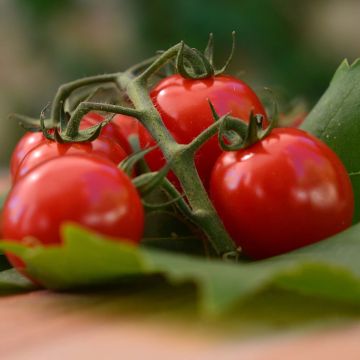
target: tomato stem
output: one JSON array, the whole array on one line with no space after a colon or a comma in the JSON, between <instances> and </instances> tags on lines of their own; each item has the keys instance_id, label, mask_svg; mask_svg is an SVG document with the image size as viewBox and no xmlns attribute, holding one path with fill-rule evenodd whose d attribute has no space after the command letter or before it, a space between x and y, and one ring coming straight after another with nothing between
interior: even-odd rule
<instances>
[{"instance_id":1,"label":"tomato stem","mask_svg":"<svg viewBox=\"0 0 360 360\"><path fill-rule=\"evenodd\" d=\"M115 82L118 75L117 73L115 74L107 74L88 77L67 83L60 86L54 98L50 117L55 124L59 124L61 120L61 114L63 110L62 108L66 98L75 90L81 87L90 85L103 83L110 82Z\"/></svg>"},{"instance_id":2,"label":"tomato stem","mask_svg":"<svg viewBox=\"0 0 360 360\"><path fill-rule=\"evenodd\" d=\"M142 116L141 111L131 108L118 105L107 104L103 103L89 102L81 102L77 107L74 112L66 128L65 136L69 137L73 137L79 134L79 126L82 119L84 115L91 111L102 111L111 113L122 114L139 118Z\"/></svg>"},{"instance_id":3,"label":"tomato stem","mask_svg":"<svg viewBox=\"0 0 360 360\"><path fill-rule=\"evenodd\" d=\"M147 89L147 81L154 71L158 71L162 64L166 64L172 57L177 55L178 47L173 47L169 51L164 53L155 61L156 65L152 64L147 70L134 79L123 77L121 79L122 84L127 90L128 95L135 108L142 112L141 121L154 138L161 148L166 159L172 162L171 167L180 182L186 197L191 207L191 220L197 224L207 236L215 251L220 255L231 252L236 252L236 246L225 229L214 208L199 177L195 166L193 153L195 150L195 145L199 145L207 139L213 132L215 135L218 125L215 123L206 135L200 137L199 143L193 142L188 145L178 144L164 125L162 121L161 117L151 99Z\"/></svg>"},{"instance_id":4,"label":"tomato stem","mask_svg":"<svg viewBox=\"0 0 360 360\"><path fill-rule=\"evenodd\" d=\"M221 125L222 120L219 120L207 128L200 134L188 144L186 145L185 146L184 152L187 153L191 154L193 157L197 150L213 136L216 135Z\"/></svg>"}]
</instances>

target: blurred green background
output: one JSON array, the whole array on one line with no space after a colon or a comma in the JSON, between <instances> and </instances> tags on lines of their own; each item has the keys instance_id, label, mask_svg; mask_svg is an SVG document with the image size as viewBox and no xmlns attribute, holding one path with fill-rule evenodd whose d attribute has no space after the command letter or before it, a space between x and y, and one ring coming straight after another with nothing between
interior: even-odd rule
<instances>
[{"instance_id":1,"label":"blurred green background","mask_svg":"<svg viewBox=\"0 0 360 360\"><path fill-rule=\"evenodd\" d=\"M201 48L205 46L209 32L215 34L216 56L219 63L225 59L231 46L231 31L235 30L237 34L237 51L229 72L240 75L257 90L265 86L273 88L284 103L295 98L305 99L311 108L325 89L334 71L343 58L347 57L351 61L360 55L360 44L358 40L360 5L359 0L305 0L301 1L269 0L224 0L220 1L198 0L167 1L158 0L0 0L0 161L0 165L7 165L13 147L23 131L7 119L9 113L18 112L37 117L39 112L51 99L59 84L83 76L122 70L134 63L154 54L156 50L167 48L180 40L184 40L191 46Z\"/></svg>"}]
</instances>

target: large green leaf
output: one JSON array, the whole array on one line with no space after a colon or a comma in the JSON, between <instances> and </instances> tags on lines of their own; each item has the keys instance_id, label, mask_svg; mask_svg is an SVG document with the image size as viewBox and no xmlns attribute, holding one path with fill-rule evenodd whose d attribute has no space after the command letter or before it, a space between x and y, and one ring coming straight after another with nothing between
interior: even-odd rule
<instances>
[{"instance_id":1,"label":"large green leaf","mask_svg":"<svg viewBox=\"0 0 360 360\"><path fill-rule=\"evenodd\" d=\"M345 60L340 66L336 72L328 88L317 104L302 124L303 129L312 133L330 146L339 156L343 162L350 176L354 189L356 206L354 220L357 223L360 219L360 152L359 148L360 132L360 58L351 65Z\"/></svg>"},{"instance_id":2,"label":"large green leaf","mask_svg":"<svg viewBox=\"0 0 360 360\"><path fill-rule=\"evenodd\" d=\"M169 284L176 286L191 283L197 286L201 311L206 315L216 315L227 311L239 303L247 300L264 289L281 288L300 294L353 305L360 305L360 263L357 258L360 251L360 224L327 240L288 254L263 261L249 263L227 263L220 261L144 248L135 247L127 243L110 240L72 225L64 227L63 237L64 241L63 246L29 248L10 242L3 242L0 246L3 250L11 251L21 257L27 265L27 272L50 289L70 289L109 283L128 284L142 277L162 276Z\"/></svg>"}]
</instances>

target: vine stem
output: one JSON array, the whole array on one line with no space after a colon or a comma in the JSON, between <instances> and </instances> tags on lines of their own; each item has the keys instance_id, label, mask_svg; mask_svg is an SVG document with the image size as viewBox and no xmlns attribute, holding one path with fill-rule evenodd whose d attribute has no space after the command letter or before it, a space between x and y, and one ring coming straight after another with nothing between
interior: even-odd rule
<instances>
[{"instance_id":1,"label":"vine stem","mask_svg":"<svg viewBox=\"0 0 360 360\"><path fill-rule=\"evenodd\" d=\"M198 137L195 141L187 145L179 144L176 142L163 123L161 117L151 99L147 87L147 82L153 73L157 71L165 64L178 54L181 44L178 44L166 51L158 58L141 74L135 78L128 77L126 73L120 78L121 86L127 90L127 93L135 108L141 112L141 121L154 138L159 145L167 161L171 160L172 164L171 168L179 180L191 208L192 214L191 218L195 223L199 225L206 235L217 253L221 255L228 253L236 253L236 247L233 241L225 229L223 224L219 218L198 175L194 161L195 146L199 146L209 138L209 133L216 132L219 125L215 122L206 135Z\"/></svg>"},{"instance_id":2,"label":"vine stem","mask_svg":"<svg viewBox=\"0 0 360 360\"><path fill-rule=\"evenodd\" d=\"M109 74L87 77L82 79L67 83L59 87L59 88L54 98L50 118L53 120L54 124L60 123L60 116L63 104L66 98L75 90L81 87L96 84L108 82L116 82L117 77L118 73L113 74Z\"/></svg>"},{"instance_id":3,"label":"vine stem","mask_svg":"<svg viewBox=\"0 0 360 360\"><path fill-rule=\"evenodd\" d=\"M81 102L77 107L74 112L67 126L65 135L70 137L77 135L79 129L79 125L84 115L91 111L102 111L116 114L117 113L126 115L134 117L141 119L142 113L136 109L125 107L118 105L108 104L104 103L88 102Z\"/></svg>"},{"instance_id":4,"label":"vine stem","mask_svg":"<svg viewBox=\"0 0 360 360\"><path fill-rule=\"evenodd\" d=\"M51 116L55 123L59 123L61 119L61 113L63 102L78 87L107 82L115 82L117 86L125 90L134 107L130 108L116 105L87 102L80 103L73 115L68 125L68 131L73 132L78 131L78 124L83 116L91 110L97 110L123 114L135 117L146 127L161 149L167 162L171 162L171 168L179 180L189 205L190 213L183 203L182 209L194 223L200 227L217 253L224 256L237 253L236 246L224 227L212 204L197 172L194 160L194 154L201 146L205 142L218 131L221 121L217 121L189 144L178 144L172 136L162 121L161 117L150 97L148 89L149 79L165 65L170 61L179 56L179 52L184 50L184 43L179 43L161 54L139 75L129 72L120 73L90 77L66 84L59 88L54 100ZM197 56L196 52L192 53L185 47L191 56Z\"/></svg>"},{"instance_id":5,"label":"vine stem","mask_svg":"<svg viewBox=\"0 0 360 360\"><path fill-rule=\"evenodd\" d=\"M186 145L185 144L184 152L189 155L194 156L195 152L206 142L213 136L216 135L219 129L224 118L222 118L215 122L207 128L198 136L191 142Z\"/></svg>"}]
</instances>

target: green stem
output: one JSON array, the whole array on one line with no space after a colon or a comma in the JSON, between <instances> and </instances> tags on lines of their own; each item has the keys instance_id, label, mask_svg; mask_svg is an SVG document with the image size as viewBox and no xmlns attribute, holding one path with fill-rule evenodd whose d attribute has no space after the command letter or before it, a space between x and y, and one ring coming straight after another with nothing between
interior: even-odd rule
<instances>
[{"instance_id":1,"label":"green stem","mask_svg":"<svg viewBox=\"0 0 360 360\"><path fill-rule=\"evenodd\" d=\"M133 74L138 74L136 73L151 65L160 55L158 54L154 56L143 61L139 63L134 65L126 70L126 73L130 75Z\"/></svg>"},{"instance_id":2,"label":"green stem","mask_svg":"<svg viewBox=\"0 0 360 360\"><path fill-rule=\"evenodd\" d=\"M221 255L228 253L236 252L236 247L229 235L225 229L223 224L219 218L198 175L193 157L183 154L181 160L174 164L173 169L174 172L180 181L185 194L192 209L192 219L204 232L217 253Z\"/></svg>"},{"instance_id":3,"label":"green stem","mask_svg":"<svg viewBox=\"0 0 360 360\"><path fill-rule=\"evenodd\" d=\"M171 135L163 123L160 115L152 102L148 92L146 80L150 77L152 71L157 71L161 65L167 62L171 56L175 56L177 48L173 47L159 58L145 72L135 79L128 79L127 83L125 76L121 80L123 85L126 85L128 95L135 108L142 112L142 123L143 123L159 145L167 161L172 161L172 170L180 181L185 194L192 209L192 218L196 224L200 226L216 251L220 255L231 252L236 252L236 247L223 225L210 201L197 172L194 162L193 155L190 151L186 154L187 145L178 144ZM215 125L210 129L216 133ZM200 143L206 139L201 138ZM194 148L191 144L190 149Z\"/></svg>"},{"instance_id":4,"label":"green stem","mask_svg":"<svg viewBox=\"0 0 360 360\"><path fill-rule=\"evenodd\" d=\"M213 136L217 134L218 130L221 125L222 120L215 121L212 125L207 128L198 136L191 142L187 144L184 150L185 153L188 153L194 156L194 153L205 143Z\"/></svg>"},{"instance_id":5,"label":"green stem","mask_svg":"<svg viewBox=\"0 0 360 360\"><path fill-rule=\"evenodd\" d=\"M51 113L51 118L55 124L60 124L60 115L65 99L75 90L81 87L90 85L95 84L109 82L115 82L118 75L118 73L114 74L100 75L88 77L78 80L64 84L60 86L54 98Z\"/></svg>"},{"instance_id":6,"label":"green stem","mask_svg":"<svg viewBox=\"0 0 360 360\"><path fill-rule=\"evenodd\" d=\"M135 117L145 126L161 149L166 160L171 163L171 168L179 180L188 202L189 206L180 205L191 221L200 227L205 234L215 250L220 255L236 253L236 247L218 216L198 175L194 161L194 154L199 147L217 132L220 122L213 125L191 143L187 145L177 143L164 124L159 113L151 100L148 90L148 82L151 77L170 61L178 56L181 49L186 51L192 56L197 56L196 52L192 53L180 42L163 53L137 77L128 72L84 79L79 81L68 84L60 88L55 99L52 116L55 120L59 119L62 101L75 89L81 86L108 81L115 81L120 88L125 89L135 109L115 105L87 102L79 104L68 125L68 132L77 132L82 117L91 110L97 110L123 114Z\"/></svg>"},{"instance_id":7,"label":"green stem","mask_svg":"<svg viewBox=\"0 0 360 360\"><path fill-rule=\"evenodd\" d=\"M93 111L102 111L111 113L122 114L135 117L139 119L139 121L142 116L141 111L131 108L125 107L118 105L107 104L103 103L89 102L81 102L77 107L72 116L67 126L65 135L68 137L76 136L78 133L80 123L82 119L88 112Z\"/></svg>"},{"instance_id":8,"label":"green stem","mask_svg":"<svg viewBox=\"0 0 360 360\"><path fill-rule=\"evenodd\" d=\"M170 197L174 199L178 199L175 204L180 212L187 218L191 221L194 222L193 215L191 209L186 202L179 192L169 180L165 178L162 185L164 190Z\"/></svg>"},{"instance_id":9,"label":"green stem","mask_svg":"<svg viewBox=\"0 0 360 360\"><path fill-rule=\"evenodd\" d=\"M161 69L164 65L175 57L180 49L182 45L182 43L178 43L172 47L167 50L158 57L156 59L152 64L146 68L141 75L141 80L146 81L155 73Z\"/></svg>"}]
</instances>

